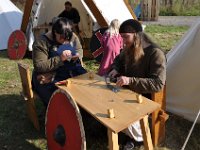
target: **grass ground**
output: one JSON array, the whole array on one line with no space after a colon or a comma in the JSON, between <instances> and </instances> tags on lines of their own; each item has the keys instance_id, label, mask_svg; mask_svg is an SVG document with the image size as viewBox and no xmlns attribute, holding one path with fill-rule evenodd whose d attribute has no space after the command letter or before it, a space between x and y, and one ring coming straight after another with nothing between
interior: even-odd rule
<instances>
[{"instance_id":1,"label":"grass ground","mask_svg":"<svg viewBox=\"0 0 200 150\"><path fill-rule=\"evenodd\" d=\"M171 8L169 4L168 5L169 6L165 5L164 4L164 0L160 0L162 1L160 9L160 11L159 15L164 16L198 16L200 15L200 11L199 9L200 5L200 1L198 0L174 0L172 1L173 3ZM169 1L167 2L169 3ZM162 4L163 2L163 6ZM165 1L166 3L166 0Z\"/></svg>"},{"instance_id":2,"label":"grass ground","mask_svg":"<svg viewBox=\"0 0 200 150\"><path fill-rule=\"evenodd\" d=\"M45 119L44 116L45 111L43 106L40 101L36 101L36 107L39 115L39 119L41 126L41 131L36 131L32 125L29 121L27 117L25 108L25 104L20 95L21 88L21 84L17 68L17 62L23 62L28 64L32 67L32 60L27 58L22 60L13 61L8 59L6 51L0 51L0 117L0 150L47 150L44 126ZM170 118L167 122L166 142L163 146L156 149L169 149L176 150L181 148L186 138L192 123L182 118L172 114L170 114ZM147 26L146 30L150 35L166 52L170 50L174 45L188 29L188 27L158 26L153 25ZM102 150L107 149L107 136L104 129L99 125L95 123L94 126L103 132L99 132L96 129L96 132L92 132L89 128L85 128L87 141L87 149L92 150ZM200 124L196 125L186 148L188 150L196 150L200 149L200 140L199 136ZM86 60L85 58L84 62L88 70L97 70L98 64L93 60ZM94 139L93 136L98 136ZM139 149L143 149L142 147Z\"/></svg>"}]
</instances>

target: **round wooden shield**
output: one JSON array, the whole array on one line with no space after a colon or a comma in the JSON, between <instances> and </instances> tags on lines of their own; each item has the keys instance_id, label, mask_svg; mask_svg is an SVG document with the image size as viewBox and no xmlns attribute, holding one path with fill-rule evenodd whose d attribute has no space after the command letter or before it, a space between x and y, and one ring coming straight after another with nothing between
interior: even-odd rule
<instances>
[{"instance_id":1,"label":"round wooden shield","mask_svg":"<svg viewBox=\"0 0 200 150\"><path fill-rule=\"evenodd\" d=\"M101 44L101 40L104 32L108 29L106 26L105 28L101 28L95 31L92 36L91 38L90 45L90 49L94 58L99 62L101 62L101 61L103 54L103 49Z\"/></svg>"},{"instance_id":2,"label":"round wooden shield","mask_svg":"<svg viewBox=\"0 0 200 150\"><path fill-rule=\"evenodd\" d=\"M26 52L27 46L27 40L25 34L24 35L23 31L19 30L14 30L16 31L12 32L8 40L8 50L7 48L8 57L11 59L17 60L18 59L22 59L24 56Z\"/></svg>"},{"instance_id":3,"label":"round wooden shield","mask_svg":"<svg viewBox=\"0 0 200 150\"><path fill-rule=\"evenodd\" d=\"M51 98L47 108L46 117L46 126L45 124L48 149L49 150L84 150L86 149L86 145L85 134L81 116L78 107L76 103L68 93L62 90L58 89L54 93Z\"/></svg>"}]
</instances>

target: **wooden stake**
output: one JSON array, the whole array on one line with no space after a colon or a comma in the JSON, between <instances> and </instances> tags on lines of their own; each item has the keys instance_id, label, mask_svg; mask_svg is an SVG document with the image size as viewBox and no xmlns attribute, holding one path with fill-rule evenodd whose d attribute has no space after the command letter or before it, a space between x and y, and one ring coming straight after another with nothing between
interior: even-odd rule
<instances>
[{"instance_id":1,"label":"wooden stake","mask_svg":"<svg viewBox=\"0 0 200 150\"><path fill-rule=\"evenodd\" d=\"M140 94L136 94L136 98L139 104L140 102L140 105L143 101L142 95Z\"/></svg>"},{"instance_id":2,"label":"wooden stake","mask_svg":"<svg viewBox=\"0 0 200 150\"><path fill-rule=\"evenodd\" d=\"M89 72L88 75L89 79L94 79L94 73L93 72Z\"/></svg>"},{"instance_id":3,"label":"wooden stake","mask_svg":"<svg viewBox=\"0 0 200 150\"><path fill-rule=\"evenodd\" d=\"M66 80L66 87L70 85L71 84L71 80L67 79L69 80Z\"/></svg>"},{"instance_id":4,"label":"wooden stake","mask_svg":"<svg viewBox=\"0 0 200 150\"><path fill-rule=\"evenodd\" d=\"M108 109L108 117L110 118L114 118L115 117L114 113L114 109Z\"/></svg>"}]
</instances>

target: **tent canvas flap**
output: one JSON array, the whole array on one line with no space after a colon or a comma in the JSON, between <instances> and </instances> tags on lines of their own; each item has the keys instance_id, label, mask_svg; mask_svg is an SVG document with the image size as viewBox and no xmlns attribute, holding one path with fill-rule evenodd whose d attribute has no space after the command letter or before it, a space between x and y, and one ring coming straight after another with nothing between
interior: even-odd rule
<instances>
[{"instance_id":1,"label":"tent canvas flap","mask_svg":"<svg viewBox=\"0 0 200 150\"><path fill-rule=\"evenodd\" d=\"M167 65L167 94L166 92L167 98L167 110L178 115L182 116L187 119L191 121L194 121L200 107L200 94L199 90L200 84L199 76L200 72L199 66L200 64L199 60L200 56L200 42L199 44L200 38L200 20L198 20L196 24L194 24L181 40L167 55L168 62ZM200 122L200 117L198 121Z\"/></svg>"},{"instance_id":2,"label":"tent canvas flap","mask_svg":"<svg viewBox=\"0 0 200 150\"><path fill-rule=\"evenodd\" d=\"M14 31L18 29L20 29L22 18L22 12L9 0L2 0L0 4L0 33L1 31L0 38L0 50L7 49L7 45L10 34Z\"/></svg>"}]
</instances>

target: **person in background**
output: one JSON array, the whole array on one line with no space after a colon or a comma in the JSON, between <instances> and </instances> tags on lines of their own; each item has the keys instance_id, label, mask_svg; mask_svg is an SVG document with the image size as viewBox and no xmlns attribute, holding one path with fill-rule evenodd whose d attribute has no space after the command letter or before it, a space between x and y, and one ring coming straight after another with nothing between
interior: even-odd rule
<instances>
[{"instance_id":1,"label":"person in background","mask_svg":"<svg viewBox=\"0 0 200 150\"><path fill-rule=\"evenodd\" d=\"M119 31L123 39L124 44L124 48L120 54L116 57L109 73L109 77L117 79L116 84L118 86L125 86L131 90L140 94L147 96L154 92L157 92L163 89L166 79L166 58L164 52L153 42L150 39L143 31L141 24L136 20L130 19L123 22L120 27ZM127 142L125 146L124 145L124 150L128 150L133 149L134 145L134 141L141 142L143 141L143 139L140 126L139 121L137 121L124 130L125 134L129 136L131 140Z\"/></svg>"},{"instance_id":2,"label":"person in background","mask_svg":"<svg viewBox=\"0 0 200 150\"><path fill-rule=\"evenodd\" d=\"M121 35L119 33L119 29L120 23L118 19L113 19L115 20L112 20L109 27L105 32L103 35L102 40L102 46L104 50L103 53L103 55L98 72L99 75L102 76L106 75L109 70L111 65L113 62L114 58L118 55L119 55L121 49L123 45L123 43Z\"/></svg>"},{"instance_id":3,"label":"person in background","mask_svg":"<svg viewBox=\"0 0 200 150\"><path fill-rule=\"evenodd\" d=\"M79 60L81 57L82 51L80 43L78 37L72 32L72 28L71 24L69 20L65 18L58 18L53 22L52 29L52 30L43 35L38 39L34 41L33 46L33 53L32 55L34 70L33 69L32 82L33 90L37 93L46 106L47 106L50 98L53 92L57 89L55 85L55 81L56 82L64 79L62 74L64 71L66 75L67 74L65 78L66 79L71 76L69 67L62 67L64 66L66 61L72 58L72 51L67 49L61 50L63 51L59 54L57 51L59 47L60 46L70 41L70 43L75 49L77 54L78 52L80 57ZM76 65L77 65L81 66L80 61L76 61ZM69 38L69 33L71 34ZM61 70L64 69L63 71Z\"/></svg>"},{"instance_id":4,"label":"person in background","mask_svg":"<svg viewBox=\"0 0 200 150\"><path fill-rule=\"evenodd\" d=\"M63 17L68 19L72 21L73 22L73 26L76 33L79 35L80 32L78 24L79 24L80 20L80 16L78 10L76 8L72 7L72 3L68 1L66 1L65 4L65 9L57 16L59 17Z\"/></svg>"}]
</instances>

